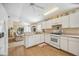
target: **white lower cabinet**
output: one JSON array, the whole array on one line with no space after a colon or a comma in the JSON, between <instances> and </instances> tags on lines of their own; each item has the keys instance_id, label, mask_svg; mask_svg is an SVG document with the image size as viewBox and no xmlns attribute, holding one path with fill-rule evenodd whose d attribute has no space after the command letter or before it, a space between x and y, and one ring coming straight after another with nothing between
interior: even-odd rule
<instances>
[{"instance_id":1,"label":"white lower cabinet","mask_svg":"<svg viewBox=\"0 0 79 59\"><path fill-rule=\"evenodd\" d=\"M64 50L65 51L69 52L75 55L79 55L79 39L78 38L74 38L62 36L60 40L60 49ZM34 35L26 37L27 38L25 42L25 44L26 48L39 44L45 42L51 45L50 41L51 42L50 38L51 40L51 38L50 34L40 34L38 35Z\"/></svg>"},{"instance_id":2,"label":"white lower cabinet","mask_svg":"<svg viewBox=\"0 0 79 59\"><path fill-rule=\"evenodd\" d=\"M27 35L26 38L24 42L24 45L27 49L29 46L29 37Z\"/></svg>"},{"instance_id":3,"label":"white lower cabinet","mask_svg":"<svg viewBox=\"0 0 79 59\"><path fill-rule=\"evenodd\" d=\"M26 49L27 48L35 45L35 38L34 40L33 36L27 36L25 42Z\"/></svg>"},{"instance_id":4,"label":"white lower cabinet","mask_svg":"<svg viewBox=\"0 0 79 59\"><path fill-rule=\"evenodd\" d=\"M40 42L40 36L38 35L33 35L29 37L29 46L33 46L39 44Z\"/></svg>"},{"instance_id":5,"label":"white lower cabinet","mask_svg":"<svg viewBox=\"0 0 79 59\"><path fill-rule=\"evenodd\" d=\"M40 43L43 43L45 39L45 34L40 34Z\"/></svg>"},{"instance_id":6,"label":"white lower cabinet","mask_svg":"<svg viewBox=\"0 0 79 59\"><path fill-rule=\"evenodd\" d=\"M79 56L79 39L75 38L69 38L69 52L71 53Z\"/></svg>"},{"instance_id":7,"label":"white lower cabinet","mask_svg":"<svg viewBox=\"0 0 79 59\"><path fill-rule=\"evenodd\" d=\"M36 34L38 35L27 36L25 42L25 44L26 48L39 44L44 42L44 34Z\"/></svg>"},{"instance_id":8,"label":"white lower cabinet","mask_svg":"<svg viewBox=\"0 0 79 59\"><path fill-rule=\"evenodd\" d=\"M35 35L35 45L40 43L40 33L39 35Z\"/></svg>"},{"instance_id":9,"label":"white lower cabinet","mask_svg":"<svg viewBox=\"0 0 79 59\"><path fill-rule=\"evenodd\" d=\"M65 51L69 52L75 55L78 55L79 57L79 39L78 38L66 37L61 37L60 44L60 48Z\"/></svg>"},{"instance_id":10,"label":"white lower cabinet","mask_svg":"<svg viewBox=\"0 0 79 59\"><path fill-rule=\"evenodd\" d=\"M50 40L51 42L50 38L51 40L50 34L45 34L45 42L49 44L50 44Z\"/></svg>"},{"instance_id":11,"label":"white lower cabinet","mask_svg":"<svg viewBox=\"0 0 79 59\"><path fill-rule=\"evenodd\" d=\"M35 44L35 38L33 36L29 36L29 47L32 46L36 45Z\"/></svg>"},{"instance_id":12,"label":"white lower cabinet","mask_svg":"<svg viewBox=\"0 0 79 59\"><path fill-rule=\"evenodd\" d=\"M63 50L68 51L68 38L66 37L61 37L60 42L60 48Z\"/></svg>"}]
</instances>

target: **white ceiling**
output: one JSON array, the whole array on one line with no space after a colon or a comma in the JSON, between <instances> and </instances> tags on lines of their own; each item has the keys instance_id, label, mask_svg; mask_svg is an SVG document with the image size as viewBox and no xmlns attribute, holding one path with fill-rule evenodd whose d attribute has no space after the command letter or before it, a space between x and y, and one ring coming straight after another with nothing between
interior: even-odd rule
<instances>
[{"instance_id":1,"label":"white ceiling","mask_svg":"<svg viewBox=\"0 0 79 59\"><path fill-rule=\"evenodd\" d=\"M44 15L43 14L49 10L55 7L58 7L60 9L56 12L51 14L53 15L57 14L57 13L66 9L77 7L79 6L78 4L74 4L70 3L72 4L64 3L37 3L35 4L42 7L45 9L41 9L36 7L31 8L33 7L29 5L31 4L27 3L3 3L3 5L6 10L8 14L9 17L10 15L10 19L14 19L12 20L18 19L28 22L32 23L30 22L36 22L44 19Z\"/></svg>"}]
</instances>

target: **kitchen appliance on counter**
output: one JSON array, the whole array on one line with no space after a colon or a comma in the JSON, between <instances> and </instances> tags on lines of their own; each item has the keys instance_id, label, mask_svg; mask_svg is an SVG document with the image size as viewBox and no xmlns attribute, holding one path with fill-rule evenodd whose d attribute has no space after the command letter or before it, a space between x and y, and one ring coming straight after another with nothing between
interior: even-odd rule
<instances>
[{"instance_id":1,"label":"kitchen appliance on counter","mask_svg":"<svg viewBox=\"0 0 79 59\"><path fill-rule=\"evenodd\" d=\"M62 25L54 25L52 26L53 32L49 34L51 34L51 43L54 47L59 48L60 48L60 37L62 33Z\"/></svg>"}]
</instances>

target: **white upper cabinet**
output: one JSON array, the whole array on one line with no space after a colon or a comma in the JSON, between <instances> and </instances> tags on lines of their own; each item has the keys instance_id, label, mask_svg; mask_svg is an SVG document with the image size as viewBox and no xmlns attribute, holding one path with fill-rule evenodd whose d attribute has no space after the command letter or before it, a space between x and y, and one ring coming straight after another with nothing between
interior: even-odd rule
<instances>
[{"instance_id":1,"label":"white upper cabinet","mask_svg":"<svg viewBox=\"0 0 79 59\"><path fill-rule=\"evenodd\" d=\"M47 28L51 29L53 24L53 20L48 20L47 23Z\"/></svg>"},{"instance_id":2,"label":"white upper cabinet","mask_svg":"<svg viewBox=\"0 0 79 59\"><path fill-rule=\"evenodd\" d=\"M37 26L36 25L37 30L35 31L40 32L42 32L42 27L41 23L36 24Z\"/></svg>"},{"instance_id":3,"label":"white upper cabinet","mask_svg":"<svg viewBox=\"0 0 79 59\"><path fill-rule=\"evenodd\" d=\"M52 28L52 25L55 25L62 24L62 28L76 28L77 27L78 29L79 25L79 12L71 14L70 15L64 16L54 19L42 22L42 29Z\"/></svg>"},{"instance_id":4,"label":"white upper cabinet","mask_svg":"<svg viewBox=\"0 0 79 59\"><path fill-rule=\"evenodd\" d=\"M57 20L55 19L52 20L53 24L51 25L57 25Z\"/></svg>"},{"instance_id":5,"label":"white upper cabinet","mask_svg":"<svg viewBox=\"0 0 79 59\"><path fill-rule=\"evenodd\" d=\"M46 21L43 21L41 25L43 25L41 27L43 28L41 29L46 29L47 26Z\"/></svg>"},{"instance_id":6,"label":"white upper cabinet","mask_svg":"<svg viewBox=\"0 0 79 59\"><path fill-rule=\"evenodd\" d=\"M70 15L64 16L61 17L62 21L62 28L78 28L79 26L79 12L71 14Z\"/></svg>"},{"instance_id":7,"label":"white upper cabinet","mask_svg":"<svg viewBox=\"0 0 79 59\"><path fill-rule=\"evenodd\" d=\"M62 23L62 28L69 28L70 26L70 24L69 15L65 16L63 16L61 17Z\"/></svg>"},{"instance_id":8,"label":"white upper cabinet","mask_svg":"<svg viewBox=\"0 0 79 59\"><path fill-rule=\"evenodd\" d=\"M47 28L51 28L50 20L48 20L47 22L46 20Z\"/></svg>"},{"instance_id":9,"label":"white upper cabinet","mask_svg":"<svg viewBox=\"0 0 79 59\"><path fill-rule=\"evenodd\" d=\"M57 25L62 24L62 20L60 18L56 18L51 20L50 19L49 26L50 24L52 29L52 25Z\"/></svg>"},{"instance_id":10,"label":"white upper cabinet","mask_svg":"<svg viewBox=\"0 0 79 59\"><path fill-rule=\"evenodd\" d=\"M61 17L55 19L55 24L57 25L62 24L62 22Z\"/></svg>"},{"instance_id":11,"label":"white upper cabinet","mask_svg":"<svg viewBox=\"0 0 79 59\"><path fill-rule=\"evenodd\" d=\"M77 12L70 15L70 27L73 28L78 27L79 29L79 12Z\"/></svg>"}]
</instances>

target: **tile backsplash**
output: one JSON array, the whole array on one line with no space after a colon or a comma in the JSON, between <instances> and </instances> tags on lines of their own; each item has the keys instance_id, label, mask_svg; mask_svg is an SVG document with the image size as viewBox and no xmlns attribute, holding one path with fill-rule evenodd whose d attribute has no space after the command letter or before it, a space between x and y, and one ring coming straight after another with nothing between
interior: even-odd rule
<instances>
[{"instance_id":1,"label":"tile backsplash","mask_svg":"<svg viewBox=\"0 0 79 59\"><path fill-rule=\"evenodd\" d=\"M65 28L64 30L63 28L63 33L66 34L78 35L79 35L79 28Z\"/></svg>"}]
</instances>

